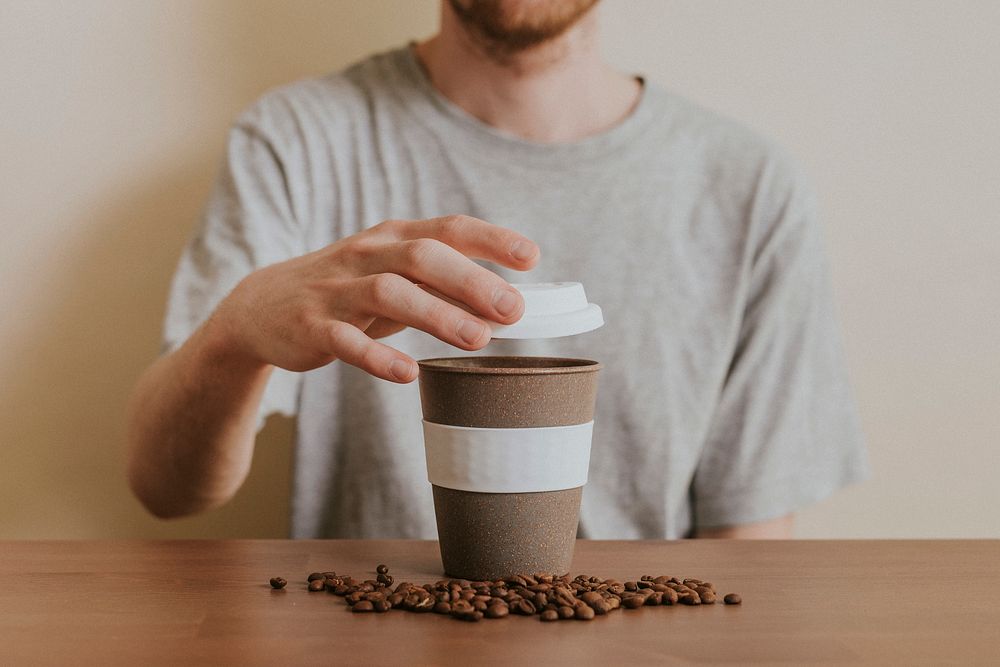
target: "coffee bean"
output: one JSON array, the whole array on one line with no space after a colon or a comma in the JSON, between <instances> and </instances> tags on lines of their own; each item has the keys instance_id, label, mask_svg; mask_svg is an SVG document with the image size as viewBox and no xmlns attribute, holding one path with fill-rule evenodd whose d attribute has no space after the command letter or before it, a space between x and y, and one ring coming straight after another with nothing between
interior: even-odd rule
<instances>
[{"instance_id":1,"label":"coffee bean","mask_svg":"<svg viewBox=\"0 0 1000 667\"><path fill-rule=\"evenodd\" d=\"M452 616L461 620L472 621L474 622L483 619L483 612L474 609L471 604L465 601L458 601L452 604L452 609L451 614Z\"/></svg>"},{"instance_id":2,"label":"coffee bean","mask_svg":"<svg viewBox=\"0 0 1000 667\"><path fill-rule=\"evenodd\" d=\"M575 598L571 592L565 589L557 589L553 597L554 601L560 606L564 606L573 607L575 603Z\"/></svg>"},{"instance_id":3,"label":"coffee bean","mask_svg":"<svg viewBox=\"0 0 1000 667\"><path fill-rule=\"evenodd\" d=\"M325 590L343 596L353 611L385 613L395 607L419 613L434 612L473 622L486 618L502 618L511 614L528 615L538 614L545 623L561 619L590 620L597 616L608 614L619 608L634 609L644 606L684 604L690 606L711 605L723 600L726 604L741 604L741 597L733 592L722 599L711 582L693 578L680 579L672 576L644 574L636 581L621 581L580 574L571 579L568 574L556 575L544 573L520 574L493 581L472 581L461 579L444 579L420 585L402 581L392 591L393 578L384 564L378 564L376 579L359 580L332 572L312 572L307 578L309 592ZM279 576L269 580L275 589L285 588L287 581Z\"/></svg>"},{"instance_id":4,"label":"coffee bean","mask_svg":"<svg viewBox=\"0 0 1000 667\"><path fill-rule=\"evenodd\" d=\"M471 604L465 601L459 600L451 603L451 613L454 615L472 613L474 610Z\"/></svg>"},{"instance_id":5,"label":"coffee bean","mask_svg":"<svg viewBox=\"0 0 1000 667\"><path fill-rule=\"evenodd\" d=\"M645 604L645 600L643 596L637 595L630 595L630 596L623 598L621 604L628 609L637 609L641 607Z\"/></svg>"},{"instance_id":6,"label":"coffee bean","mask_svg":"<svg viewBox=\"0 0 1000 667\"><path fill-rule=\"evenodd\" d=\"M509 607L505 604L490 604L484 613L487 618L495 619L507 617L509 614Z\"/></svg>"},{"instance_id":7,"label":"coffee bean","mask_svg":"<svg viewBox=\"0 0 1000 667\"><path fill-rule=\"evenodd\" d=\"M537 610L532 602L525 599L520 599L512 608L512 612L523 615L531 615L535 614Z\"/></svg>"}]
</instances>

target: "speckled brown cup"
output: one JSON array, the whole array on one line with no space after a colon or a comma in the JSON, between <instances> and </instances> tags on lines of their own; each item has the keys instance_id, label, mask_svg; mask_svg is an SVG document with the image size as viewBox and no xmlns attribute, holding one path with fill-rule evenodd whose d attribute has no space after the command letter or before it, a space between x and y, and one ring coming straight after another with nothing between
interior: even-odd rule
<instances>
[{"instance_id":1,"label":"speckled brown cup","mask_svg":"<svg viewBox=\"0 0 1000 667\"><path fill-rule=\"evenodd\" d=\"M517 429L585 424L593 420L600 363L588 360L542 357L465 357L420 360L419 384L423 416L427 422L452 426L499 429ZM446 575L475 580L500 578L511 574L541 572L566 573L570 568L577 529L582 486L551 491L516 493L484 493L448 488L434 484L433 491L441 555ZM528 469L534 462L525 459L523 466Z\"/></svg>"}]
</instances>

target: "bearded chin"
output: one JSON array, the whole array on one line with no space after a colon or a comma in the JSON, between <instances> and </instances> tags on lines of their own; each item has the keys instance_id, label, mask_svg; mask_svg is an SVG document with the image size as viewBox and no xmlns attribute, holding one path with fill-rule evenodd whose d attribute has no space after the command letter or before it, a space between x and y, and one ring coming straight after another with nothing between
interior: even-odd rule
<instances>
[{"instance_id":1,"label":"bearded chin","mask_svg":"<svg viewBox=\"0 0 1000 667\"><path fill-rule=\"evenodd\" d=\"M534 12L522 12L519 16L507 11L504 0L448 0L451 8L470 35L479 42L489 54L498 57L506 57L538 46L563 34L590 10L599 0L550 0L540 3Z\"/></svg>"}]
</instances>

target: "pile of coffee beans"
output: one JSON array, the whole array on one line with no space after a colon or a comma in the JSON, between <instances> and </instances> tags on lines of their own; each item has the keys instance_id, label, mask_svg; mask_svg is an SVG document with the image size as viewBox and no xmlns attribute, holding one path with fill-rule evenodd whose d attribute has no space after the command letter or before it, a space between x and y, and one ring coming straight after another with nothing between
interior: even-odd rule
<instances>
[{"instance_id":1,"label":"pile of coffee beans","mask_svg":"<svg viewBox=\"0 0 1000 667\"><path fill-rule=\"evenodd\" d=\"M419 613L437 613L468 621L503 618L510 615L539 616L542 622L573 619L590 620L619 609L635 609L648 606L677 605L695 606L714 604L720 599L712 583L698 579L645 575L633 582L582 575L570 579L569 575L533 574L516 575L493 581L472 581L461 579L445 579L421 585L403 581L392 588L394 581L386 565L378 564L375 578L362 581L332 571L311 573L306 582L309 592L327 591L344 598L354 613L383 613L396 609ZM727 605L738 605L743 601L738 594L728 593L721 600ZM287 581L277 576L269 581L273 588L283 588Z\"/></svg>"}]
</instances>

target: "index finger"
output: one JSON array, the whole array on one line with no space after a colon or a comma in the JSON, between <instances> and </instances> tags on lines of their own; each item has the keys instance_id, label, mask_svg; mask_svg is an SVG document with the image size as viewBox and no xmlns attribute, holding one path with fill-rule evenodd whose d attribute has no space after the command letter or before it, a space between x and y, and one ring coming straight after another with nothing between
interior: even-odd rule
<instances>
[{"instance_id":1,"label":"index finger","mask_svg":"<svg viewBox=\"0 0 1000 667\"><path fill-rule=\"evenodd\" d=\"M432 238L447 244L470 258L484 259L506 267L518 270L528 270L536 265L540 255L540 249L535 243L525 236L513 230L489 223L480 219L463 215L453 215L423 220L409 221L399 226L401 240L411 240L421 238Z\"/></svg>"}]
</instances>

